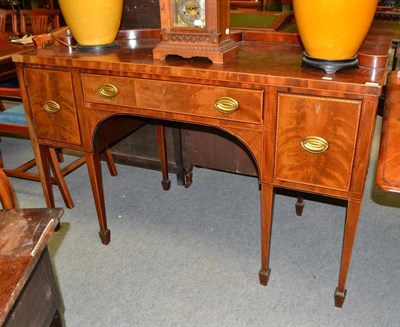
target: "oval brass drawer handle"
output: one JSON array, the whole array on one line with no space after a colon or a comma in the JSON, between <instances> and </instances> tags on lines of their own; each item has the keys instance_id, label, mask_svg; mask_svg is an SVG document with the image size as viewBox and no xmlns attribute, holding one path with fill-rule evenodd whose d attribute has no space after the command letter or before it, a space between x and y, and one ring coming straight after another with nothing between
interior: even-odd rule
<instances>
[{"instance_id":1,"label":"oval brass drawer handle","mask_svg":"<svg viewBox=\"0 0 400 327\"><path fill-rule=\"evenodd\" d=\"M216 109L220 112L225 114L229 114L234 112L238 109L239 105L239 104L235 99L228 97L222 97L215 101L214 105Z\"/></svg>"},{"instance_id":2,"label":"oval brass drawer handle","mask_svg":"<svg viewBox=\"0 0 400 327\"><path fill-rule=\"evenodd\" d=\"M119 92L117 87L111 84L105 84L101 86L98 91L101 97L108 99L114 98L118 93Z\"/></svg>"},{"instance_id":3,"label":"oval brass drawer handle","mask_svg":"<svg viewBox=\"0 0 400 327\"><path fill-rule=\"evenodd\" d=\"M309 137L305 137L301 142L301 146L304 147L302 148L308 152L316 154L324 153L329 148L329 144L324 138L316 136L307 136Z\"/></svg>"},{"instance_id":4,"label":"oval brass drawer handle","mask_svg":"<svg viewBox=\"0 0 400 327\"><path fill-rule=\"evenodd\" d=\"M46 100L43 106L43 107L45 111L51 114L54 114L61 110L61 107L57 102L50 100L47 101Z\"/></svg>"}]
</instances>

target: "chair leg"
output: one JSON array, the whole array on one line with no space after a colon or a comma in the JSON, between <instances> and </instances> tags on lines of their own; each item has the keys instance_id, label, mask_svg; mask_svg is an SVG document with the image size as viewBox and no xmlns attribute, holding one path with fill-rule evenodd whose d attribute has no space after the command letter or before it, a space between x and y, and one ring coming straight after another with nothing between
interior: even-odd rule
<instances>
[{"instance_id":1,"label":"chair leg","mask_svg":"<svg viewBox=\"0 0 400 327\"><path fill-rule=\"evenodd\" d=\"M54 196L52 186L51 175L49 165L50 156L49 154L48 147L44 146L45 145L40 145L34 141L31 142L32 148L34 153L37 166L38 172L42 186L44 196L46 203L47 208L54 208L55 206Z\"/></svg>"},{"instance_id":2,"label":"chair leg","mask_svg":"<svg viewBox=\"0 0 400 327\"><path fill-rule=\"evenodd\" d=\"M59 159L55 149L53 148L49 148L49 152L50 156L49 161L51 168L53 172L54 178L55 179L66 206L68 208L72 208L74 207L74 203L66 183L60 167L59 164L58 159Z\"/></svg>"},{"instance_id":3,"label":"chair leg","mask_svg":"<svg viewBox=\"0 0 400 327\"><path fill-rule=\"evenodd\" d=\"M49 147L47 152L48 154L48 163L50 167L53 174L53 183L58 186L63 199L65 204L67 208L74 208L74 203L65 180L65 176L73 171L78 168L86 162L86 158L85 157L78 159L66 166L62 168L60 166L60 162L64 162L64 158L61 149ZM33 160L19 167L13 171L18 171L18 175L9 172L9 170L6 170L11 176L31 180L40 181L40 177L36 176L25 171L33 167L37 163ZM107 148L105 152L106 159L111 175L116 176L117 174L117 170L114 162L112 156L111 151ZM1 152L0 153L0 167L2 167Z\"/></svg>"},{"instance_id":4,"label":"chair leg","mask_svg":"<svg viewBox=\"0 0 400 327\"><path fill-rule=\"evenodd\" d=\"M298 195L297 201L295 205L296 211L296 215L298 216L302 216L302 214L304 207L305 203L304 200L303 193L299 192Z\"/></svg>"},{"instance_id":5,"label":"chair leg","mask_svg":"<svg viewBox=\"0 0 400 327\"><path fill-rule=\"evenodd\" d=\"M162 174L162 178L163 178L161 183L164 190L169 190L171 182L170 182L168 174L168 163L166 146L165 135L165 130L163 125L158 124L156 127L157 135L158 146L159 148L160 162Z\"/></svg>"},{"instance_id":6,"label":"chair leg","mask_svg":"<svg viewBox=\"0 0 400 327\"><path fill-rule=\"evenodd\" d=\"M58 148L56 149L57 157L59 163L64 162L64 153L63 155L62 149Z\"/></svg>"},{"instance_id":7,"label":"chair leg","mask_svg":"<svg viewBox=\"0 0 400 327\"><path fill-rule=\"evenodd\" d=\"M109 147L107 146L104 152L104 157L106 162L111 176L117 176L118 174L118 172L113 158L112 153Z\"/></svg>"},{"instance_id":8,"label":"chair leg","mask_svg":"<svg viewBox=\"0 0 400 327\"><path fill-rule=\"evenodd\" d=\"M2 205L3 209L14 209L18 208L18 202L13 188L8 178L4 172L4 171L0 169L0 190L1 188L0 197L0 202Z\"/></svg>"},{"instance_id":9,"label":"chair leg","mask_svg":"<svg viewBox=\"0 0 400 327\"><path fill-rule=\"evenodd\" d=\"M3 169L4 167L4 163L2 157L1 146L0 149L0 168ZM1 136L0 138L0 143L1 141Z\"/></svg>"}]
</instances>

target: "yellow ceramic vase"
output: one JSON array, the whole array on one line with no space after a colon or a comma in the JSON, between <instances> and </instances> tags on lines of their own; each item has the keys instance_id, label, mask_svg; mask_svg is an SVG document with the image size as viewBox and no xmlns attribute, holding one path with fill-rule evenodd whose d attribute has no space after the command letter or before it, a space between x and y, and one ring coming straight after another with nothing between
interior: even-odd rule
<instances>
[{"instance_id":1,"label":"yellow ceramic vase","mask_svg":"<svg viewBox=\"0 0 400 327\"><path fill-rule=\"evenodd\" d=\"M374 17L378 0L293 0L293 8L297 26L302 42L307 54L311 57L326 60L345 60L354 57L367 34Z\"/></svg>"},{"instance_id":2,"label":"yellow ceramic vase","mask_svg":"<svg viewBox=\"0 0 400 327\"><path fill-rule=\"evenodd\" d=\"M73 36L80 46L100 46L110 44L114 42L118 33L122 15L123 5L123 0L59 0L60 9L68 27Z\"/></svg>"}]
</instances>

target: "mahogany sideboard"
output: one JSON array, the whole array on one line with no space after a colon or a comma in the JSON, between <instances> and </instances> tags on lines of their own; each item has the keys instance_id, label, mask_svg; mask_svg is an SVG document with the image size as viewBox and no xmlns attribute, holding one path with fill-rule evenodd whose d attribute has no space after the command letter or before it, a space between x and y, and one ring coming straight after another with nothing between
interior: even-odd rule
<instances>
[{"instance_id":1,"label":"mahogany sideboard","mask_svg":"<svg viewBox=\"0 0 400 327\"><path fill-rule=\"evenodd\" d=\"M338 282L334 297L336 306L341 307L346 295L346 282L367 173L378 102L385 79L388 56L391 45L391 38L368 38L359 52L360 68L345 70L330 75L320 70L301 66L302 49L298 42L298 36L278 33L243 32L232 34L239 46L238 56L221 65L202 59L187 60L174 56L164 61L152 60L152 50L159 41L159 30L120 31L119 48L100 53L90 53L60 46L51 46L14 55L29 127L47 204L50 208L55 205L53 196L47 157L49 146L80 150L85 154L100 227L99 235L104 244L110 243L110 231L107 224L101 169L98 169L99 157L94 150L99 142L99 133L105 125L110 133L122 119L148 119L206 126L226 132L243 143L251 154L258 172L261 196L261 268L259 272L260 284L267 285L270 274L270 243L275 188L283 188L347 200L347 210Z\"/></svg>"}]
</instances>

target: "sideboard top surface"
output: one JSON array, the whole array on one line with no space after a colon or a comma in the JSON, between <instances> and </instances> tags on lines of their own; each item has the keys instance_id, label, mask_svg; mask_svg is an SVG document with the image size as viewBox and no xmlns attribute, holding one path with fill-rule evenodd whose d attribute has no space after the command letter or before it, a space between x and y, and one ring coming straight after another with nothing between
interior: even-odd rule
<instances>
[{"instance_id":1,"label":"sideboard top surface","mask_svg":"<svg viewBox=\"0 0 400 327\"><path fill-rule=\"evenodd\" d=\"M255 88L270 85L293 87L299 87L365 94L379 95L386 75L385 69L364 67L339 71L334 74L327 74L322 70L301 66L303 50L299 44L282 42L242 41L237 42L239 49L238 56L222 64L212 64L209 60L199 59L185 59L175 56L166 60L153 60L152 49L160 42L159 37L134 39L126 38L119 38L119 48L99 53L84 52L63 46L54 46L47 48L26 51L13 55L13 61L21 63L37 65L71 67L83 69L106 70L113 74L119 74L129 76L144 75L155 78L180 80L190 82L198 81L218 84L229 83L238 83L243 87ZM387 55L390 41L381 44L380 48L374 50Z\"/></svg>"}]
</instances>

